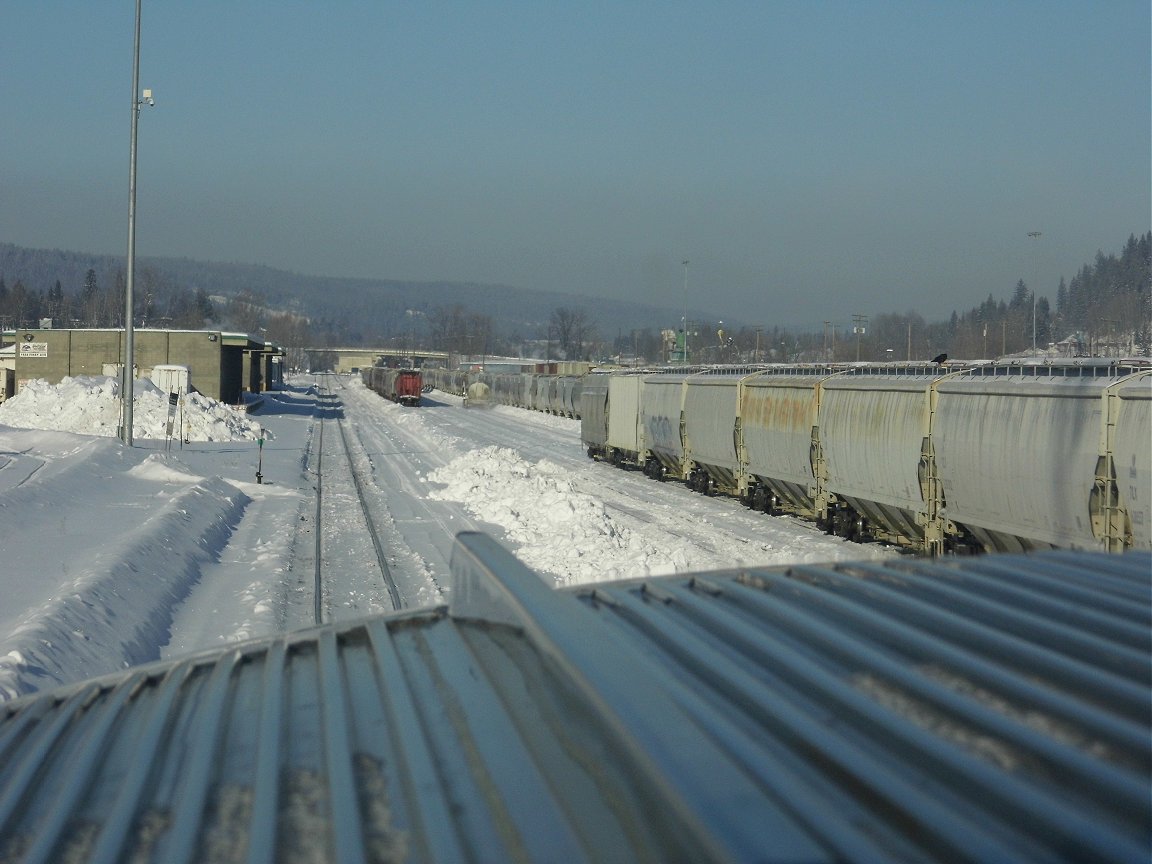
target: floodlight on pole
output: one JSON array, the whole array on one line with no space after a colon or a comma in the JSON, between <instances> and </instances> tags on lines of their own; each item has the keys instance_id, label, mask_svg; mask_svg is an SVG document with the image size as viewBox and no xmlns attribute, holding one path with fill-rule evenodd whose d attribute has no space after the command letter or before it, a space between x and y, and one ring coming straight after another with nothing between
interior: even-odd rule
<instances>
[{"instance_id":1,"label":"floodlight on pole","mask_svg":"<svg viewBox=\"0 0 1152 864\"><path fill-rule=\"evenodd\" d=\"M857 345L856 348L856 362L860 361L861 336L866 332L866 327L868 320L867 316L860 314L852 314L853 324L853 332L856 336Z\"/></svg>"},{"instance_id":2,"label":"floodlight on pole","mask_svg":"<svg viewBox=\"0 0 1152 864\"><path fill-rule=\"evenodd\" d=\"M141 23L141 0L136 1L132 84L129 186L129 204L125 302L125 346L121 386L122 413L121 439L126 446L133 446L134 350L133 308L134 303L135 232L137 140L139 113L142 105L155 106L151 90L139 91L139 70Z\"/></svg>"},{"instance_id":3,"label":"floodlight on pole","mask_svg":"<svg viewBox=\"0 0 1152 864\"><path fill-rule=\"evenodd\" d=\"M683 323L682 365L688 364L688 266L690 262L687 258L681 262L684 269L684 307L685 311Z\"/></svg>"},{"instance_id":4,"label":"floodlight on pole","mask_svg":"<svg viewBox=\"0 0 1152 864\"><path fill-rule=\"evenodd\" d=\"M1036 290L1038 286L1039 276L1039 266L1038 241L1043 232L1037 231L1028 232L1028 236L1038 242L1034 244L1034 252L1035 280L1032 293L1032 342L1033 352L1037 351L1037 295Z\"/></svg>"}]
</instances>

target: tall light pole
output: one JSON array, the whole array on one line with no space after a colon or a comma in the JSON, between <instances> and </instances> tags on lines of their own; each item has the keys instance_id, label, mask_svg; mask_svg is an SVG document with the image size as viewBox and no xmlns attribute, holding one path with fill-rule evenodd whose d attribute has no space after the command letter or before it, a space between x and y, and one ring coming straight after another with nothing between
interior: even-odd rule
<instances>
[{"instance_id":1,"label":"tall light pole","mask_svg":"<svg viewBox=\"0 0 1152 864\"><path fill-rule=\"evenodd\" d=\"M1038 239L1042 236L1042 232L1038 231L1028 232L1028 236L1037 242L1033 244L1034 248L1034 274L1035 280L1033 289L1032 330L1032 345L1034 353L1037 351L1037 295L1036 290L1038 286L1039 272Z\"/></svg>"},{"instance_id":2,"label":"tall light pole","mask_svg":"<svg viewBox=\"0 0 1152 864\"><path fill-rule=\"evenodd\" d=\"M857 336L856 357L858 363L860 359L860 353L861 337L866 331L866 325L868 320L867 316L860 314L853 314L853 333Z\"/></svg>"},{"instance_id":3,"label":"tall light pole","mask_svg":"<svg viewBox=\"0 0 1152 864\"><path fill-rule=\"evenodd\" d=\"M150 89L141 93L139 87L139 71L141 20L141 0L136 1L132 87L130 147L128 240L125 299L125 352L121 386L122 416L121 439L126 446L133 446L134 341L133 315L134 307L135 221L136 193L137 134L140 108L143 104L154 105Z\"/></svg>"},{"instance_id":4,"label":"tall light pole","mask_svg":"<svg viewBox=\"0 0 1152 864\"><path fill-rule=\"evenodd\" d=\"M688 270L689 260L685 259L681 262L684 269L684 309L685 311L683 324L682 364L687 366L688 360Z\"/></svg>"}]
</instances>

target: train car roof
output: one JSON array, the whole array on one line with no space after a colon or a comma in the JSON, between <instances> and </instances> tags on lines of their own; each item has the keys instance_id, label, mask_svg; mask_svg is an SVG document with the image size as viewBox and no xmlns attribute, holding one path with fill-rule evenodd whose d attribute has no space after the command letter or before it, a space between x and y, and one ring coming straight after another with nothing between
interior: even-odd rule
<instances>
[{"instance_id":1,"label":"train car roof","mask_svg":"<svg viewBox=\"0 0 1152 864\"><path fill-rule=\"evenodd\" d=\"M450 605L266 638L69 686L0 705L0 860L437 861L441 860L1146 861L1149 844L1151 555L1074 552L758 568L637 580L558 591L484 535L464 534L456 540Z\"/></svg>"}]
</instances>

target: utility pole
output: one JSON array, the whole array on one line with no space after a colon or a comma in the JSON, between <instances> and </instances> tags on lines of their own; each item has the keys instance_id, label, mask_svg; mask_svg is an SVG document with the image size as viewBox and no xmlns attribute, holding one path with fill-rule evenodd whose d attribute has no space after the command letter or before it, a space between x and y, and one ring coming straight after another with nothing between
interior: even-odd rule
<instances>
[{"instance_id":1,"label":"utility pole","mask_svg":"<svg viewBox=\"0 0 1152 864\"><path fill-rule=\"evenodd\" d=\"M690 262L687 258L681 262L684 269L684 307L683 330L682 361L683 365L687 365L688 361L688 266Z\"/></svg>"},{"instance_id":2,"label":"utility pole","mask_svg":"<svg viewBox=\"0 0 1152 864\"><path fill-rule=\"evenodd\" d=\"M1039 275L1039 264L1038 241L1042 234L1040 231L1033 231L1028 233L1029 237L1036 241L1033 245L1034 249L1034 271L1035 280L1032 293L1032 344L1034 354L1037 349L1037 297L1036 288L1038 287Z\"/></svg>"},{"instance_id":3,"label":"utility pole","mask_svg":"<svg viewBox=\"0 0 1152 864\"><path fill-rule=\"evenodd\" d=\"M151 90L139 91L139 71L141 20L141 0L136 1L132 87L130 146L129 209L125 301L125 349L121 387L122 415L121 439L126 446L133 446L134 357L134 281L137 139L139 114L142 104L154 105Z\"/></svg>"},{"instance_id":4,"label":"utility pole","mask_svg":"<svg viewBox=\"0 0 1152 864\"><path fill-rule=\"evenodd\" d=\"M866 325L868 321L868 317L861 314L853 314L853 332L857 338L856 362L860 362L860 355L861 337L866 331Z\"/></svg>"}]
</instances>

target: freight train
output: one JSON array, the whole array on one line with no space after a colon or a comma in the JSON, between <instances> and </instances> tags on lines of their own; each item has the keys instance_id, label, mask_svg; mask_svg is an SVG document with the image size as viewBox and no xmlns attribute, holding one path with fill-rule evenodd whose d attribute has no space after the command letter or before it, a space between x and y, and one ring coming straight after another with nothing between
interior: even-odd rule
<instances>
[{"instance_id":1,"label":"freight train","mask_svg":"<svg viewBox=\"0 0 1152 864\"><path fill-rule=\"evenodd\" d=\"M485 380L496 402L580 418L582 443L590 457L640 471L657 480L678 479L701 493L733 495L754 509L809 518L829 533L857 541L876 540L931 554L989 551L1012 552L1047 548L1152 549L1152 363L1146 360L1106 361L1087 359L1073 362L685 368L591 373L582 377L436 372L432 380L438 388L463 395L471 381Z\"/></svg>"},{"instance_id":2,"label":"freight train","mask_svg":"<svg viewBox=\"0 0 1152 864\"><path fill-rule=\"evenodd\" d=\"M383 397L406 406L417 406L421 402L423 390L422 374L420 370L409 368L370 367L362 371L362 378L365 385Z\"/></svg>"},{"instance_id":3,"label":"freight train","mask_svg":"<svg viewBox=\"0 0 1152 864\"><path fill-rule=\"evenodd\" d=\"M957 368L935 364L928 366L781 367L768 369L725 369L588 376L583 385L582 439L591 456L642 468L650 477L680 479L699 492L733 494L755 509L810 517L831 533L857 540L880 540L934 554L952 551L1019 551L1055 547L1107 549L1152 548L1152 368L1146 363L1089 362L1060 364L988 364Z\"/></svg>"},{"instance_id":4,"label":"freight train","mask_svg":"<svg viewBox=\"0 0 1152 864\"><path fill-rule=\"evenodd\" d=\"M511 406L579 419L581 407L581 392L585 376L526 372L495 373L438 369L425 370L425 380L443 392L467 398L472 384L481 383L488 386L487 398L489 403Z\"/></svg>"}]
</instances>

